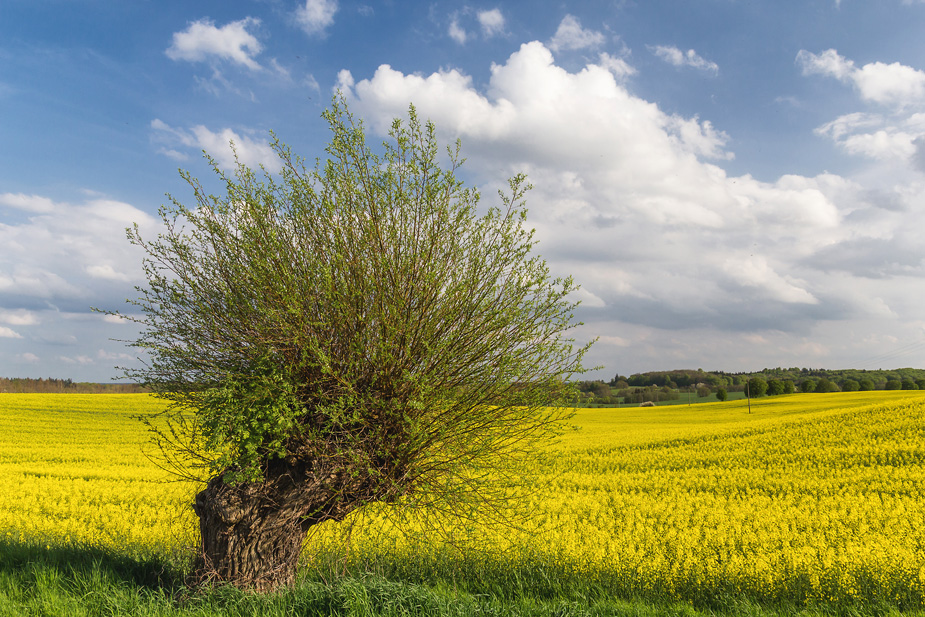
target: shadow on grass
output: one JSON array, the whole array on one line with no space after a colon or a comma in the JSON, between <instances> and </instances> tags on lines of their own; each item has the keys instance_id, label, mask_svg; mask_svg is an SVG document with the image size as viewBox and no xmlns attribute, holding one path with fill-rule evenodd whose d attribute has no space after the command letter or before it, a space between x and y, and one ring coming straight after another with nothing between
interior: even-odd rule
<instances>
[{"instance_id":1,"label":"shadow on grass","mask_svg":"<svg viewBox=\"0 0 925 617\"><path fill-rule=\"evenodd\" d=\"M134 556L90 546L57 546L0 539L0 615L32 615L77 617L103 615L134 615L148 617L239 617L344 616L497 617L667 617L745 616L754 617L812 617L901 615L893 606L842 607L828 606L770 605L740 597L719 597L707 602L691 604L665 597L634 597L605 584L594 584L559 572L512 568L496 569L480 567L477 575L463 567L454 573L420 563L388 564L367 563L347 569L324 567L304 568L295 586L269 594L250 594L228 586L196 591L185 586L185 569L179 559Z\"/></svg>"},{"instance_id":2,"label":"shadow on grass","mask_svg":"<svg viewBox=\"0 0 925 617\"><path fill-rule=\"evenodd\" d=\"M36 541L19 541L0 538L0 576L16 578L33 577L40 572L51 570L58 572L65 580L72 579L76 582L91 577L103 576L114 583L155 590L173 592L185 588L183 567L179 560L153 557L134 557L99 547L76 545L54 545Z\"/></svg>"},{"instance_id":3,"label":"shadow on grass","mask_svg":"<svg viewBox=\"0 0 925 617\"><path fill-rule=\"evenodd\" d=\"M702 613L684 606L655 606L647 602L592 600L517 593L493 593L482 585L475 592L420 576L404 579L367 571L342 572L325 576L317 570L305 569L294 587L271 594L249 594L227 586L194 592L185 586L183 569L168 560L138 558L93 547L66 547L0 540L0 615L32 615L74 617L105 615L132 615L158 617L252 617L258 615L262 617L360 617L399 616L408 617L546 617L552 615L563 617L661 617L666 614L699 617Z\"/></svg>"}]
</instances>

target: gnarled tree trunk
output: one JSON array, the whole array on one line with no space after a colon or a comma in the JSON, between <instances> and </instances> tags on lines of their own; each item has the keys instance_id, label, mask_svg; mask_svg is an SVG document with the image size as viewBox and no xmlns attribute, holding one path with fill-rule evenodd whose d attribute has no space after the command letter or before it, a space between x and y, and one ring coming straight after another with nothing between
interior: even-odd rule
<instances>
[{"instance_id":1,"label":"gnarled tree trunk","mask_svg":"<svg viewBox=\"0 0 925 617\"><path fill-rule=\"evenodd\" d=\"M199 518L201 543L191 582L195 584L230 583L240 588L263 592L293 584L303 540L310 526L326 520L340 520L359 505L364 494L368 494L369 483L343 472L321 473L306 470L304 465L280 464L269 470L263 482L234 485L226 484L222 476L214 477L196 497L194 509Z\"/></svg>"}]
</instances>

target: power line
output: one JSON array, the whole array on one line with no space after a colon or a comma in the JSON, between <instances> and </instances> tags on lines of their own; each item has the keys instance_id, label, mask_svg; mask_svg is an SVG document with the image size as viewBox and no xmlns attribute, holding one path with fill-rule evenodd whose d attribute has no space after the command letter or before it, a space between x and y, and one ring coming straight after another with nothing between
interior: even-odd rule
<instances>
[{"instance_id":1,"label":"power line","mask_svg":"<svg viewBox=\"0 0 925 617\"><path fill-rule=\"evenodd\" d=\"M871 357L866 360L861 362L861 366L869 368L878 367L886 361L910 355L914 353L925 349L925 339L912 342L890 351Z\"/></svg>"}]
</instances>

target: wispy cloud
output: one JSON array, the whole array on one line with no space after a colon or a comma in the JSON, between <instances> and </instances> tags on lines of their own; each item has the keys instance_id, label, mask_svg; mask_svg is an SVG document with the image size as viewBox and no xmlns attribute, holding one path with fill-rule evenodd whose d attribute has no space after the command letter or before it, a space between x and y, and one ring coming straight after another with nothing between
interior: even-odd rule
<instances>
[{"instance_id":1,"label":"wispy cloud","mask_svg":"<svg viewBox=\"0 0 925 617\"><path fill-rule=\"evenodd\" d=\"M608 69L619 79L623 79L636 73L636 69L627 62L624 58L616 57L606 53L601 53L599 56L598 64Z\"/></svg>"},{"instance_id":2,"label":"wispy cloud","mask_svg":"<svg viewBox=\"0 0 925 617\"><path fill-rule=\"evenodd\" d=\"M0 323L5 323L9 325L23 326L38 325L39 319L33 311L22 309L16 310L0 310Z\"/></svg>"},{"instance_id":3,"label":"wispy cloud","mask_svg":"<svg viewBox=\"0 0 925 617\"><path fill-rule=\"evenodd\" d=\"M700 56L695 50L690 49L685 52L674 46L658 46L649 47L655 55L671 65L678 67L689 67L715 74L719 72L719 67L715 62L709 61Z\"/></svg>"},{"instance_id":4,"label":"wispy cloud","mask_svg":"<svg viewBox=\"0 0 925 617\"><path fill-rule=\"evenodd\" d=\"M568 13L561 21L556 32L550 41L549 48L555 52L598 47L604 43L606 37L600 32L582 28L579 19Z\"/></svg>"},{"instance_id":5,"label":"wispy cloud","mask_svg":"<svg viewBox=\"0 0 925 617\"><path fill-rule=\"evenodd\" d=\"M33 196L31 202L43 204L42 211L31 216L25 221L0 225L0 275L0 323L15 327L30 326L39 322L37 308L48 302L73 304L87 310L91 288L103 297L109 291L118 289L118 295L124 298L125 284L141 280L141 269L133 249L125 239L124 230L136 222L145 230L156 226L151 216L129 204L104 198L97 198L78 204L56 202L44 197ZM28 210L30 205L19 194L0 194L0 205L13 206Z\"/></svg>"},{"instance_id":6,"label":"wispy cloud","mask_svg":"<svg viewBox=\"0 0 925 617\"><path fill-rule=\"evenodd\" d=\"M450 13L446 32L449 37L458 44L463 45L480 32L482 38L487 39L504 34L506 20L501 10L497 8L478 11L474 11L471 7L465 6Z\"/></svg>"},{"instance_id":7,"label":"wispy cloud","mask_svg":"<svg viewBox=\"0 0 925 617\"><path fill-rule=\"evenodd\" d=\"M0 338L15 338L19 339L23 337L22 336L10 328L4 326L0 326Z\"/></svg>"},{"instance_id":8,"label":"wispy cloud","mask_svg":"<svg viewBox=\"0 0 925 617\"><path fill-rule=\"evenodd\" d=\"M498 8L493 8L495 9L480 11L477 16L483 33L486 37L491 37L503 33L505 24L505 19L502 13Z\"/></svg>"},{"instance_id":9,"label":"wispy cloud","mask_svg":"<svg viewBox=\"0 0 925 617\"><path fill-rule=\"evenodd\" d=\"M230 128L224 128L215 132L200 124L187 129L175 128L157 118L150 123L152 131L152 141L161 144L160 152L174 159L185 160L189 156L178 148L185 148L208 152L223 168L230 169L235 166L235 153L239 162L252 167L263 166L272 171L279 169L279 160L267 141L263 141L250 135L240 133Z\"/></svg>"},{"instance_id":10,"label":"wispy cloud","mask_svg":"<svg viewBox=\"0 0 925 617\"><path fill-rule=\"evenodd\" d=\"M915 143L919 135L909 130L903 130L902 126L889 123L886 117L874 114L854 113L844 115L816 129L816 134L828 136L849 153L876 159L910 159L916 154L917 148Z\"/></svg>"},{"instance_id":11,"label":"wispy cloud","mask_svg":"<svg viewBox=\"0 0 925 617\"><path fill-rule=\"evenodd\" d=\"M47 213L52 212L55 208L55 204L52 200L42 196L34 195L5 193L0 196L0 204L7 207L34 213Z\"/></svg>"},{"instance_id":12,"label":"wispy cloud","mask_svg":"<svg viewBox=\"0 0 925 617\"><path fill-rule=\"evenodd\" d=\"M454 14L451 19L447 32L451 39L452 39L461 45L465 43L468 37L466 30L460 25L458 14Z\"/></svg>"}]
</instances>

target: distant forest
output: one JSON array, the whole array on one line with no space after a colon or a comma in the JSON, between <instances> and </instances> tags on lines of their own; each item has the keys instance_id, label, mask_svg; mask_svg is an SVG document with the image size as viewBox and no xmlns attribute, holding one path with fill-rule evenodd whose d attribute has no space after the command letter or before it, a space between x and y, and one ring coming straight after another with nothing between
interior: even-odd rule
<instances>
[{"instance_id":1,"label":"distant forest","mask_svg":"<svg viewBox=\"0 0 925 617\"><path fill-rule=\"evenodd\" d=\"M754 372L732 372L683 369L637 373L627 376L616 375L611 381L598 380L582 381L577 383L583 399L593 399L598 403L630 402L630 400L650 400L655 396L660 396L662 400L677 398L681 391L697 391L701 397L722 390L730 392L742 392L749 381L756 378L771 385L771 390L757 395L781 393L774 388L774 382L782 384L785 392L822 392L872 390L925 390L925 369L904 368L888 370L786 368L776 367ZM136 384L75 382L70 379L42 378L0 378L0 393L147 393L147 389Z\"/></svg>"},{"instance_id":2,"label":"distant forest","mask_svg":"<svg viewBox=\"0 0 925 617\"><path fill-rule=\"evenodd\" d=\"M0 377L0 393L147 393L147 389L135 384L131 384L80 382L75 382L70 379L40 378L6 378Z\"/></svg>"},{"instance_id":3,"label":"distant forest","mask_svg":"<svg viewBox=\"0 0 925 617\"><path fill-rule=\"evenodd\" d=\"M603 380L583 381L578 383L582 401L606 404L677 399L681 391L696 391L701 398L713 393L742 392L749 383L753 397L794 392L821 392L883 390L925 390L925 369L904 368L887 370L788 368L776 367L754 372L732 372L683 369L638 373L627 376L617 375L608 382Z\"/></svg>"}]
</instances>

